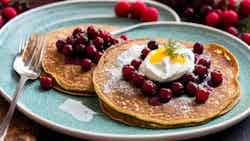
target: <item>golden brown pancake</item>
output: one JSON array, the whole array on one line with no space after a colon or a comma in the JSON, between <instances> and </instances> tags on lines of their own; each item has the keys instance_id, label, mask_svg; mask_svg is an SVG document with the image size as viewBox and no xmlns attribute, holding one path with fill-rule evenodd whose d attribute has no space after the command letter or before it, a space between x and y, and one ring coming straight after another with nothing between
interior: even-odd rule
<instances>
[{"instance_id":1,"label":"golden brown pancake","mask_svg":"<svg viewBox=\"0 0 250 141\"><path fill-rule=\"evenodd\" d=\"M140 90L131 85L127 82L121 79L121 75L116 74L115 78L112 77L112 73L121 71L121 67L116 66L117 57L123 52L135 44L146 44L150 39L137 39L115 46L117 47L108 49L104 54L94 72L93 77L93 81L96 92L100 99L100 104L103 112L113 119L129 125L151 128L166 128L188 126L200 124L204 123L214 118L227 112L239 101L240 93L240 88L238 80L239 70L238 64L236 58L225 48L217 44L209 44L205 46L204 56L210 56L211 64L212 69L216 68L220 70L223 75L224 79L221 85L213 90L208 99L204 104L197 104L194 100L194 98L183 96L171 99L168 103L158 106L153 106L149 105L146 97L142 96ZM194 46L192 42L178 41L190 48ZM155 39L161 44L167 43L167 39Z\"/></svg>"},{"instance_id":2,"label":"golden brown pancake","mask_svg":"<svg viewBox=\"0 0 250 141\"><path fill-rule=\"evenodd\" d=\"M84 29L85 29L90 25L79 25L81 26L70 27L57 30L54 31L48 34L48 39L42 64L44 72L51 76L55 79L56 85L55 83L54 88L60 91L71 94L75 95L90 96L94 96L95 92L92 81L92 75L94 68L95 70L95 65L90 71L84 72L81 67L80 65L66 64L64 62L64 55L58 52L56 46L56 41L59 39L63 39L72 34L72 32L76 27L80 27ZM105 25L93 25L94 27L110 32L119 28L117 27L116 27Z\"/></svg>"}]
</instances>

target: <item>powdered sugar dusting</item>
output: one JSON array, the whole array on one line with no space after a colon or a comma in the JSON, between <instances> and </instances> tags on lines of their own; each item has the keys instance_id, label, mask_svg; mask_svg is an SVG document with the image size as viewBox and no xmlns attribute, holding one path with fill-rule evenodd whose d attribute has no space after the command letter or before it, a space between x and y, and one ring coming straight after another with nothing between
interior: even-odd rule
<instances>
[{"instance_id":1,"label":"powdered sugar dusting","mask_svg":"<svg viewBox=\"0 0 250 141\"><path fill-rule=\"evenodd\" d=\"M170 100L169 103L166 103L170 106L171 106L177 110L175 111L180 111L177 109L179 109L185 113L189 112L191 110L190 107L191 107L190 104L192 104L192 99L188 98L190 97L183 96L175 99Z\"/></svg>"},{"instance_id":2,"label":"powdered sugar dusting","mask_svg":"<svg viewBox=\"0 0 250 141\"><path fill-rule=\"evenodd\" d=\"M103 83L104 87L104 90L103 90L105 94L107 94L111 93L111 90L119 91L120 92L127 95L135 95L141 92L140 91L140 90L136 88L132 87L130 83L123 80L122 79L121 67L115 67L111 68L106 68L105 70L107 75L111 77L110 78L104 85Z\"/></svg>"}]
</instances>

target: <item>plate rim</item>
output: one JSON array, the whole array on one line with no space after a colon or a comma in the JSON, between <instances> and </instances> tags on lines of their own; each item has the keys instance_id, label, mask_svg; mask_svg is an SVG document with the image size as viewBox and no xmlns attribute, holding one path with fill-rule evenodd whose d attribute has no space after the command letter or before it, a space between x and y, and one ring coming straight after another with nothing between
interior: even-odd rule
<instances>
[{"instance_id":1,"label":"plate rim","mask_svg":"<svg viewBox=\"0 0 250 141\"><path fill-rule=\"evenodd\" d=\"M218 124L207 127L205 127L201 129L196 129L185 131L180 131L177 133L163 133L152 135L142 135L144 134L137 135L115 134L115 135L111 133L98 133L90 131L86 131L69 127L64 126L54 122L46 119L34 113L20 103L17 104L18 109L28 117L41 124L47 127L62 133L72 136L80 138L101 139L108 139L106 140L113 139L125 140L132 139L146 140L155 139L185 139L203 136L217 132L227 128L239 122L245 118L250 114L250 107L249 107L241 113L228 120L226 120ZM225 36L232 38L232 41L235 41L241 44L245 47L250 51L250 50L249 46L238 38L223 31L214 28L199 24L183 22L173 22L161 21L163 22L158 22L152 23L156 25L159 24L171 25L188 26L197 28L201 28L207 30L215 32L217 32L224 35ZM0 90L0 95L2 96L9 101L11 100L11 97L8 95L6 93L1 87Z\"/></svg>"}]
</instances>

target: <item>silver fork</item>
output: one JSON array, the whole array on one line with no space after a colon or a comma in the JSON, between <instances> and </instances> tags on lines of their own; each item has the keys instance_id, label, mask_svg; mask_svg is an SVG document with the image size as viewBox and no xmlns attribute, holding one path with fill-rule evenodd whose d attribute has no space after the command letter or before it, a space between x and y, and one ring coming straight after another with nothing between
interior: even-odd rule
<instances>
[{"instance_id":1,"label":"silver fork","mask_svg":"<svg viewBox=\"0 0 250 141\"><path fill-rule=\"evenodd\" d=\"M21 96L23 87L26 81L30 79L37 79L39 76L41 72L41 62L43 55L44 48L46 40L46 34L39 35L35 34L30 37L28 35L23 39L20 42L19 48L19 52L16 57L13 63L13 67L16 72L20 75L20 78L18 86L17 86L15 94L11 103L10 102L10 107L7 113L0 126L0 141L4 141L4 139L6 135L8 129L15 110L18 98Z\"/></svg>"}]
</instances>

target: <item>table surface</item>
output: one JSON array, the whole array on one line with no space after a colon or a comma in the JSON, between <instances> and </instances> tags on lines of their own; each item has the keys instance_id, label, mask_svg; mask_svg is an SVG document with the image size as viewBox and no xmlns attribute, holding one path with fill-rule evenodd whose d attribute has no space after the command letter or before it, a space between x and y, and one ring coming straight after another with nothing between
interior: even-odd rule
<instances>
[{"instance_id":1,"label":"table surface","mask_svg":"<svg viewBox=\"0 0 250 141\"><path fill-rule=\"evenodd\" d=\"M37 141L42 140L40 141L49 140L71 141L76 141L81 140L61 134L46 128L34 122L26 117L18 111L16 111L10 128L7 135L6 141ZM237 125L236 125L221 132L200 138L189 140L186 141L249 141L250 139L250 117L249 117ZM4 116L8 108L8 104L4 99L0 97L0 118L1 120ZM44 0L40 1L36 0L32 0L31 2L31 6L34 7L44 4L49 3L55 1L59 1L57 0Z\"/></svg>"}]
</instances>

